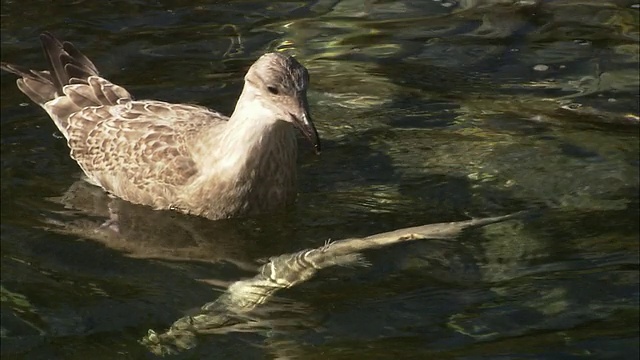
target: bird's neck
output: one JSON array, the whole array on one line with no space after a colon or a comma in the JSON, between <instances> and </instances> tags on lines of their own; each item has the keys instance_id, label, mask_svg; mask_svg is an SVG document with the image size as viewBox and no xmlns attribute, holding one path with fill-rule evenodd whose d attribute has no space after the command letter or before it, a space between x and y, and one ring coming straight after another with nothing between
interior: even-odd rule
<instances>
[{"instance_id":1,"label":"bird's neck","mask_svg":"<svg viewBox=\"0 0 640 360\"><path fill-rule=\"evenodd\" d=\"M287 157L292 151L294 156L297 149L294 130L291 124L278 120L277 115L263 104L256 90L246 85L227 124L221 134L218 147L222 150L223 157L221 160L237 166L245 166L254 171L262 163L278 162L280 158Z\"/></svg>"},{"instance_id":2,"label":"bird's neck","mask_svg":"<svg viewBox=\"0 0 640 360\"><path fill-rule=\"evenodd\" d=\"M217 155L209 167L212 171L211 178L217 178L220 182L229 184L231 188L235 189L238 202L253 208L248 212L263 212L281 207L294 201L296 192L296 170L297 142L293 126L286 122L277 120L273 112L266 108L249 93L243 92L233 114L222 131L217 134L215 147Z\"/></svg>"}]
</instances>

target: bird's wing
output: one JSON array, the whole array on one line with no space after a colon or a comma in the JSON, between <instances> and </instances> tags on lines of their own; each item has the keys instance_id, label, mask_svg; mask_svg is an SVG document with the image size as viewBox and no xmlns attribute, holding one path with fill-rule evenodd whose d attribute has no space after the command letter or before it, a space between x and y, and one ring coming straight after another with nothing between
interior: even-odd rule
<instances>
[{"instance_id":1,"label":"bird's wing","mask_svg":"<svg viewBox=\"0 0 640 360\"><path fill-rule=\"evenodd\" d=\"M107 190L123 198L131 198L125 192L158 193L169 191L188 183L200 172L189 148L189 142L193 137L204 129L224 122L229 118L203 107L193 105L173 104L157 101L133 101L127 100L115 105L107 105L86 107L70 116L67 124L68 144L71 149L71 155L79 164L90 179Z\"/></svg>"}]
</instances>

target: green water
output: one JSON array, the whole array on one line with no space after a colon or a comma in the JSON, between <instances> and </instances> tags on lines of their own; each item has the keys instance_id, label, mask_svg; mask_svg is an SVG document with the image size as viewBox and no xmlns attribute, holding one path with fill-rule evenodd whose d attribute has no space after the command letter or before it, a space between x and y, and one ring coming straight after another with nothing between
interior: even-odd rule
<instances>
[{"instance_id":1,"label":"green water","mask_svg":"<svg viewBox=\"0 0 640 360\"><path fill-rule=\"evenodd\" d=\"M78 46L112 82L125 86L135 97L202 104L229 114L241 89L244 72L264 51L283 50L292 53L311 71L310 108L325 148L319 157L301 140L299 199L287 213L216 222L122 205L122 237L108 237L95 230L108 214L105 194L80 181L80 171L52 122L17 89L12 74L1 75L1 215L1 352L2 358L53 359L133 359L154 357L138 341L150 329L165 330L174 320L217 298L229 283L249 276L263 258L324 244L325 240L367 235L409 226L540 209L524 219L470 231L454 241L423 241L367 252L368 268L331 268L307 283L277 294L278 310L263 315L264 324L251 330L202 335L197 346L176 358L247 359L343 359L638 358L639 245L639 6L635 1L344 1L133 2L2 2L1 20L2 60L41 69L45 64L37 36L46 29Z\"/></svg>"}]
</instances>

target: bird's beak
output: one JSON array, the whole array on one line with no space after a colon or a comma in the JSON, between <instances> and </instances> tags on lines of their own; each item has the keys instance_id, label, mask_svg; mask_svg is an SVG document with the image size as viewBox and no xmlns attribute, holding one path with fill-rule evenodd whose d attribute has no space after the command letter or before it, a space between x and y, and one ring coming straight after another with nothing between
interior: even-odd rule
<instances>
[{"instance_id":1,"label":"bird's beak","mask_svg":"<svg viewBox=\"0 0 640 360\"><path fill-rule=\"evenodd\" d=\"M297 111L290 113L291 119L293 123L309 141L310 141L314 148L315 153L319 154L321 150L321 145L319 136L311 118L306 97L303 96L299 104Z\"/></svg>"}]
</instances>

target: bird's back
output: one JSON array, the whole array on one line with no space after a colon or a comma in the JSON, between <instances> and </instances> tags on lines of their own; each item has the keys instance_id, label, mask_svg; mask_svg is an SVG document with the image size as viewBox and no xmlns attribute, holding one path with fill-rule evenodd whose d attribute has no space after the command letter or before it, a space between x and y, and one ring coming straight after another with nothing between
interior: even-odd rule
<instances>
[{"instance_id":1,"label":"bird's back","mask_svg":"<svg viewBox=\"0 0 640 360\"><path fill-rule=\"evenodd\" d=\"M117 196L133 202L164 208L169 207L179 189L188 184L198 172L198 166L188 146L189 142L206 128L223 125L229 119L218 113L197 105L175 104L152 100L136 101L127 90L101 77L94 64L70 43L61 42L50 34L45 33L40 37L51 69L44 71L29 70L15 65L2 63L2 69L20 75L17 81L19 89L37 104L44 108L67 140L72 158L76 160L90 181Z\"/></svg>"},{"instance_id":2,"label":"bird's back","mask_svg":"<svg viewBox=\"0 0 640 360\"><path fill-rule=\"evenodd\" d=\"M157 101L130 101L115 105L107 105L85 108L69 116L67 130L71 157L75 159L91 181L117 196L136 203L145 204L160 209L179 205L177 198L198 177L202 165L198 160L199 152L194 149L194 144L200 143L202 135L224 127L227 117L196 105L173 104Z\"/></svg>"}]
</instances>

